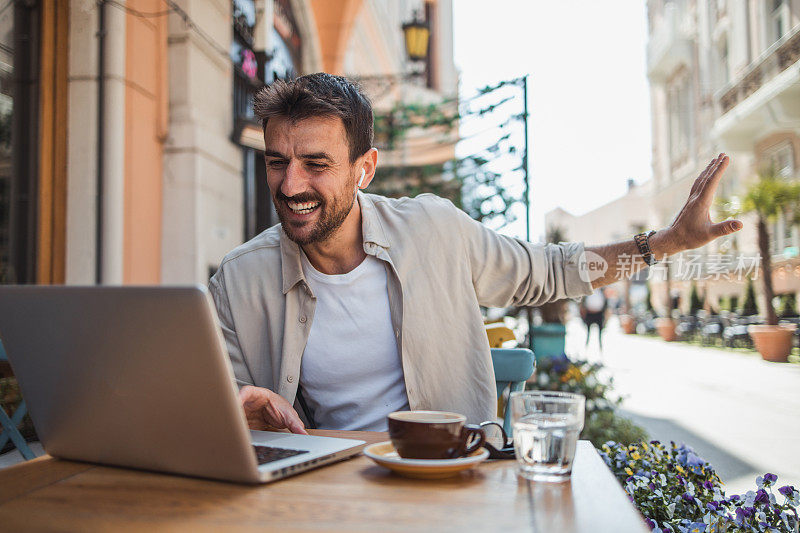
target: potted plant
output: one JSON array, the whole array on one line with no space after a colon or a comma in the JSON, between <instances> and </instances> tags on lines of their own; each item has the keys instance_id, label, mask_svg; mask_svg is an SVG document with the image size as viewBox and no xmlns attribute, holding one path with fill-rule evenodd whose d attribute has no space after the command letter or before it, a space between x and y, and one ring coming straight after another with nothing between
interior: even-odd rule
<instances>
[{"instance_id":1,"label":"potted plant","mask_svg":"<svg viewBox=\"0 0 800 533\"><path fill-rule=\"evenodd\" d=\"M538 307L542 320L542 324L532 327L531 334L531 346L537 360L561 356L565 351L567 300L559 300L544 304ZM546 239L548 243L559 243L567 240L564 230L557 226L552 226L547 230Z\"/></svg>"},{"instance_id":2,"label":"potted plant","mask_svg":"<svg viewBox=\"0 0 800 533\"><path fill-rule=\"evenodd\" d=\"M786 362L791 349L795 324L779 324L773 304L774 293L772 275L771 257L769 248L770 240L768 223L781 215L786 216L788 221L797 222L800 203L800 183L786 180L777 175L774 166L760 171L757 180L748 187L739 212L754 212L757 218L757 238L759 251L761 256L762 286L764 297L764 308L766 324L748 326L748 332L761 356L767 361ZM723 209L729 213L734 211L735 202L728 202Z\"/></svg>"},{"instance_id":3,"label":"potted plant","mask_svg":"<svg viewBox=\"0 0 800 533\"><path fill-rule=\"evenodd\" d=\"M699 296L696 284L692 283L691 287L690 298L690 304L689 315L696 316L698 312L704 308L704 304L703 300Z\"/></svg>"},{"instance_id":4,"label":"potted plant","mask_svg":"<svg viewBox=\"0 0 800 533\"><path fill-rule=\"evenodd\" d=\"M631 316L630 291L631 282L629 278L624 280L623 303L623 311L619 316L620 325L624 333L629 335L636 333L636 322L633 316Z\"/></svg>"},{"instance_id":5,"label":"potted plant","mask_svg":"<svg viewBox=\"0 0 800 533\"><path fill-rule=\"evenodd\" d=\"M778 313L780 319L791 319L799 317L796 307L796 299L795 294L791 293L789 294L785 294L780 296L781 302L781 307Z\"/></svg>"},{"instance_id":6,"label":"potted plant","mask_svg":"<svg viewBox=\"0 0 800 533\"><path fill-rule=\"evenodd\" d=\"M758 311L754 286L752 278L748 278L744 298L740 312L741 316L753 316L758 315ZM734 302L735 297L731 297L731 311L735 311L739 310L738 306L738 302Z\"/></svg>"},{"instance_id":7,"label":"potted plant","mask_svg":"<svg viewBox=\"0 0 800 533\"><path fill-rule=\"evenodd\" d=\"M545 304L539 307L540 314L542 319L542 324L533 327L532 332L532 349L538 361L545 358L556 357L562 355L565 351L566 327L566 308L567 300L561 300Z\"/></svg>"},{"instance_id":8,"label":"potted plant","mask_svg":"<svg viewBox=\"0 0 800 533\"><path fill-rule=\"evenodd\" d=\"M628 313L619 315L620 325L622 329L625 334L632 334L636 333L636 323L634 318L630 315Z\"/></svg>"},{"instance_id":9,"label":"potted plant","mask_svg":"<svg viewBox=\"0 0 800 533\"><path fill-rule=\"evenodd\" d=\"M670 273L670 267L669 263L666 263L666 297L667 304L665 316L656 319L655 326L658 333L664 341L669 342L673 341L677 339L676 326L675 322L672 317L673 305L673 300L671 292Z\"/></svg>"}]
</instances>

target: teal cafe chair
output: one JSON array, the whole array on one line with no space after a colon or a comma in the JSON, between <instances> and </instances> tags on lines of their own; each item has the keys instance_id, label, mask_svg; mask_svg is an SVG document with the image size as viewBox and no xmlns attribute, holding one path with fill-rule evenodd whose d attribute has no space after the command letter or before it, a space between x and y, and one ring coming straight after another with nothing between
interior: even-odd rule
<instances>
[{"instance_id":1,"label":"teal cafe chair","mask_svg":"<svg viewBox=\"0 0 800 533\"><path fill-rule=\"evenodd\" d=\"M492 348L491 353L497 389L498 399L502 398L503 393L508 389L510 399L510 393L524 390L526 381L532 376L535 370L535 361L534 354L531 350L524 348L505 349L501 348ZM510 402L506 402L503 420L503 429L510 438L512 435Z\"/></svg>"},{"instance_id":2,"label":"teal cafe chair","mask_svg":"<svg viewBox=\"0 0 800 533\"><path fill-rule=\"evenodd\" d=\"M2 407L0 407L0 429L0 450L2 450L8 441L10 439L27 461L36 457L34 453L27 444L24 438L18 430L18 426L21 422L27 411L26 405L23 399L10 418ZM6 353L0 340L0 361L8 361Z\"/></svg>"}]
</instances>

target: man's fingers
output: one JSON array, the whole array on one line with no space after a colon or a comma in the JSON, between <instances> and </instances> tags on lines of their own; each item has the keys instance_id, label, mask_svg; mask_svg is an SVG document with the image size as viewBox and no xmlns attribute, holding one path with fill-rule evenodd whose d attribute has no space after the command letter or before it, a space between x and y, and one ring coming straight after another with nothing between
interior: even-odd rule
<instances>
[{"instance_id":1,"label":"man's fingers","mask_svg":"<svg viewBox=\"0 0 800 533\"><path fill-rule=\"evenodd\" d=\"M706 179L700 190L700 193L704 202L710 204L712 200L718 184L728 164L729 159L727 156L723 155L709 175Z\"/></svg>"},{"instance_id":2,"label":"man's fingers","mask_svg":"<svg viewBox=\"0 0 800 533\"><path fill-rule=\"evenodd\" d=\"M740 230L743 226L742 222L738 220L728 220L719 223L713 224L711 228L711 231L715 238L727 235L735 232Z\"/></svg>"},{"instance_id":3,"label":"man's fingers","mask_svg":"<svg viewBox=\"0 0 800 533\"><path fill-rule=\"evenodd\" d=\"M301 420L297 417L292 417L288 422L287 426L289 430L293 433L299 434L303 434L307 435L308 434Z\"/></svg>"},{"instance_id":4,"label":"man's fingers","mask_svg":"<svg viewBox=\"0 0 800 533\"><path fill-rule=\"evenodd\" d=\"M239 391L239 398L242 404L244 405L252 400L253 390L254 392L255 388L249 385L242 387Z\"/></svg>"},{"instance_id":5,"label":"man's fingers","mask_svg":"<svg viewBox=\"0 0 800 533\"><path fill-rule=\"evenodd\" d=\"M703 183L706 177L709 172L717 162L721 155L716 158L712 159L707 166L696 179L691 188L690 192L690 196L695 193L696 193L701 184Z\"/></svg>"}]
</instances>

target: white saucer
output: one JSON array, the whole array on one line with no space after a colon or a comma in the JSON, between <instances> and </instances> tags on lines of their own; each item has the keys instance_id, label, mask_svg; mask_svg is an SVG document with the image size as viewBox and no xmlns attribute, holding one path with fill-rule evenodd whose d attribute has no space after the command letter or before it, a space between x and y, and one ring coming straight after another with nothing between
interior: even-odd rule
<instances>
[{"instance_id":1,"label":"white saucer","mask_svg":"<svg viewBox=\"0 0 800 533\"><path fill-rule=\"evenodd\" d=\"M461 472L472 468L489 457L489 452L484 448L480 448L468 456L452 459L407 459L399 456L390 441L385 441L367 446L363 451L364 454L378 464L406 477L429 479L439 479L453 476Z\"/></svg>"}]
</instances>

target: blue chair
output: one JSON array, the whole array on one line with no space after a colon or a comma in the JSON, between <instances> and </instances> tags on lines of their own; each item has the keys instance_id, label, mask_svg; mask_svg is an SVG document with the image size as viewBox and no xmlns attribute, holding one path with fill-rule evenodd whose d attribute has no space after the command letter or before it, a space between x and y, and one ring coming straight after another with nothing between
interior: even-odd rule
<instances>
[{"instance_id":1,"label":"blue chair","mask_svg":"<svg viewBox=\"0 0 800 533\"><path fill-rule=\"evenodd\" d=\"M531 350L523 348L503 349L494 347L491 351L497 389L498 399L502 398L504 391L508 389L509 393L524 390L526 381L532 376L535 370L535 361L534 354ZM510 438L513 433L511 425L511 411L506 403L503 424L503 429Z\"/></svg>"},{"instance_id":2,"label":"blue chair","mask_svg":"<svg viewBox=\"0 0 800 533\"><path fill-rule=\"evenodd\" d=\"M16 410L10 418L2 408L0 408L0 427L3 429L0 432L0 451L5 446L9 438L19 450L23 457L27 460L35 458L36 456L27 444L24 438L18 430L18 426L27 412L25 401L23 400L18 406ZM8 360L1 341L0 344L0 361L8 361Z\"/></svg>"}]
</instances>

